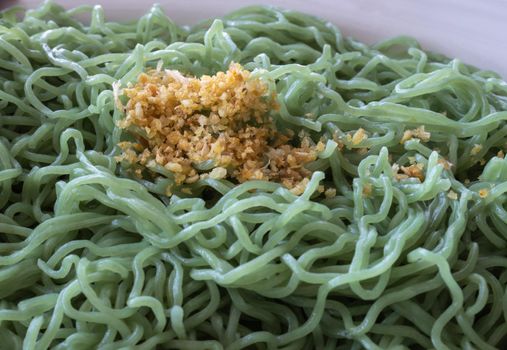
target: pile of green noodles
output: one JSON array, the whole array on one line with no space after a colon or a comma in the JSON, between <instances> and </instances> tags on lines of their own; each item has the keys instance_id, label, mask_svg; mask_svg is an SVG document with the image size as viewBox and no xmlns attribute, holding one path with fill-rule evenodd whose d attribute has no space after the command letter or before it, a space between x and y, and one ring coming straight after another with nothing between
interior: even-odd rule
<instances>
[{"instance_id":1,"label":"pile of green noodles","mask_svg":"<svg viewBox=\"0 0 507 350\"><path fill-rule=\"evenodd\" d=\"M50 2L21 15L16 8L2 13L0 26L0 348L5 349L376 349L506 349L507 341L507 160L494 156L507 147L507 84L494 73L481 71L460 62L423 51L412 38L396 38L371 47L343 36L335 26L303 14L266 7L247 8L190 28L177 26L156 6L132 24L107 22L101 7L83 7L67 11ZM127 137L114 123L124 117L114 104L112 84L119 80L123 87L147 67L155 67L161 59L164 67L200 76L227 69L231 61L239 62L277 90L280 110L272 113L278 128L307 133L316 141L323 137L328 141L318 160L308 166L315 171L304 194L297 196L276 183L253 181L239 185L223 180L202 180L191 187L193 195L179 193L167 198L163 190L171 181L171 174L141 181L130 178L126 169L113 158L120 153L116 144ZM396 180L391 165L415 162L424 164L425 180ZM400 144L404 131L422 126L432 134L429 143L413 139ZM348 137L362 127L369 137L355 146ZM337 188L336 198L326 198L317 191L319 185ZM75 15L90 16L89 26L78 21Z\"/></svg>"}]
</instances>

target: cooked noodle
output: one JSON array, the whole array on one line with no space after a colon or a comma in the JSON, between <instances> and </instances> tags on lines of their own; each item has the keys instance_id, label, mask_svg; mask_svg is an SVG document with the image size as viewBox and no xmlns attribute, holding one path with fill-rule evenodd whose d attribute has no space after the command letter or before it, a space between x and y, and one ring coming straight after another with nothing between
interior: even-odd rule
<instances>
[{"instance_id":1,"label":"cooked noodle","mask_svg":"<svg viewBox=\"0 0 507 350\"><path fill-rule=\"evenodd\" d=\"M177 26L157 7L131 24L106 22L101 7L84 7L66 11L50 2L18 19L14 8L3 13L0 23L0 347L7 349L360 349L490 349L507 347L507 162L500 153L506 150L507 84L496 75L422 50L414 39L398 37L371 47L343 36L336 27L304 14L265 7L247 8L191 28ZM112 83L126 84L161 60L163 66L198 76L226 70L231 62L239 62L255 76L264 79L277 94L280 109L271 113L279 129L307 133L316 143L322 137L328 141L318 160L307 166L314 173L303 194L296 196L277 182L249 181L242 184L208 178L189 185L192 194L176 192L168 198L164 190L172 180L159 168L160 175L142 180L133 178L114 159L120 153L118 143L129 135L115 124L125 116L115 105ZM74 16L82 12L91 14L90 26L81 24ZM317 187L336 188L336 195L325 199Z\"/></svg>"}]
</instances>

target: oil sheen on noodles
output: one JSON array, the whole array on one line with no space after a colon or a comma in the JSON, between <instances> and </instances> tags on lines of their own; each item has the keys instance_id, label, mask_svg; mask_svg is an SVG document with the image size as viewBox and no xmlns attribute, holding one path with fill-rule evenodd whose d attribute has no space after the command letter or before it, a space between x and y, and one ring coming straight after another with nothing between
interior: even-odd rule
<instances>
[{"instance_id":1,"label":"oil sheen on noodles","mask_svg":"<svg viewBox=\"0 0 507 350\"><path fill-rule=\"evenodd\" d=\"M16 8L3 13L0 23L0 347L8 349L386 349L504 349L507 343L507 211L507 161L502 158L507 132L507 84L494 73L477 70L458 61L422 51L415 40L402 37L371 46L343 37L337 27L303 14L264 7L247 8L191 28L178 26L157 7L132 24L107 22L101 7L80 7L67 12L50 2L18 19ZM277 183L252 181L237 185L225 180L204 179L192 185L193 196L176 192L171 198L163 195L170 178L137 181L126 176L114 159L123 131L115 126L122 113L115 109L112 84L132 82L146 67L155 67L161 59L164 66L199 76L225 70L231 62L239 62L255 76L264 77L278 93L279 111L272 114L278 126L329 140L319 159L310 165L314 173L304 193L298 197ZM399 179L393 164L420 164L425 180ZM402 140L405 132L423 126L432 136L425 142L415 138ZM338 189L335 198L322 199L316 188L323 184ZM369 137L356 144L349 136L361 128ZM219 194L213 203L200 194L204 189ZM82 25L74 16L90 16L89 26Z\"/></svg>"}]
</instances>

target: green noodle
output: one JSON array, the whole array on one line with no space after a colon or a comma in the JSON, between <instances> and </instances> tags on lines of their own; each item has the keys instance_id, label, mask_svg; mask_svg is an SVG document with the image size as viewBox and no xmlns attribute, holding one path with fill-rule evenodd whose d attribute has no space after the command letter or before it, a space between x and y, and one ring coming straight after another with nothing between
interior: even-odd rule
<instances>
[{"instance_id":1,"label":"green noodle","mask_svg":"<svg viewBox=\"0 0 507 350\"><path fill-rule=\"evenodd\" d=\"M506 150L507 84L498 75L422 50L415 40L401 36L371 47L343 36L336 27L307 15L268 7L250 7L190 28L177 26L156 6L134 23L106 22L102 7L82 7L67 11L48 1L39 8L20 15L16 7L3 12L0 23L0 349L12 349L496 349L507 348L507 161L494 155ZM276 91L280 109L272 114L278 128L307 133L316 141L325 137L327 147L309 167L314 173L304 193L298 197L277 183L253 181L238 185L225 180L204 179L190 186L192 195L177 191L169 198L163 192L173 177L165 169L152 168L161 175L152 180L135 180L113 158L119 154L118 142L126 137L115 123L124 116L115 108L112 84L133 82L146 67L155 67L161 59L163 66L197 76L226 70L231 62L239 62ZM413 161L424 165L425 179L396 179L392 164L408 165ZM404 131L423 126L432 134L428 143L415 139L401 143ZM369 137L358 145L346 138L362 127ZM336 197L326 198L317 192L319 185L337 188ZM90 16L89 26L78 21L75 15ZM454 165L444 168L444 157Z\"/></svg>"}]
</instances>

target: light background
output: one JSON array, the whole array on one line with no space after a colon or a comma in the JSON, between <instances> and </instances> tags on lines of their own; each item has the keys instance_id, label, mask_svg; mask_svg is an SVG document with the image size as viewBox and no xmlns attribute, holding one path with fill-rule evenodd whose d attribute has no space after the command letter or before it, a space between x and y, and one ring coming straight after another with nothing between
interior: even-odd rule
<instances>
[{"instance_id":1,"label":"light background","mask_svg":"<svg viewBox=\"0 0 507 350\"><path fill-rule=\"evenodd\" d=\"M259 4L270 4L306 12L329 20L337 25L345 35L349 35L366 42L371 43L397 35L409 35L419 39L424 48L439 52L483 68L497 71L507 79L507 0L388 0L384 1L370 0L240 0L226 1L192 0L55 0L68 8L84 4L101 4L105 9L107 18L113 20L134 19L148 10L153 2L159 2L166 10L167 14L180 24L191 24L206 18L219 16L224 13L246 5ZM0 0L0 8L15 4L31 7L37 6L41 0Z\"/></svg>"}]
</instances>

